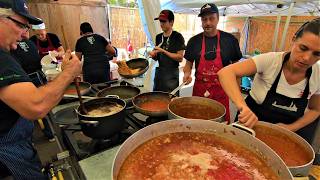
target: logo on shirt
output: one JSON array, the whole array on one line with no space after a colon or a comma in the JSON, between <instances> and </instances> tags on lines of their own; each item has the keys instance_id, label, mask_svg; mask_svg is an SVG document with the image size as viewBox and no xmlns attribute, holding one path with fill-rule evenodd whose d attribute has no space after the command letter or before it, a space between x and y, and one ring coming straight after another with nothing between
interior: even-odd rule
<instances>
[{"instance_id":1,"label":"logo on shirt","mask_svg":"<svg viewBox=\"0 0 320 180\"><path fill-rule=\"evenodd\" d=\"M298 108L296 106L293 102L289 105L291 106L285 106L277 104L277 101L276 101L271 105L278 108L283 109L288 111L297 112Z\"/></svg>"},{"instance_id":2,"label":"logo on shirt","mask_svg":"<svg viewBox=\"0 0 320 180\"><path fill-rule=\"evenodd\" d=\"M87 37L87 41L91 44L94 44L95 40L94 37L90 36L92 37Z\"/></svg>"},{"instance_id":3,"label":"logo on shirt","mask_svg":"<svg viewBox=\"0 0 320 180\"><path fill-rule=\"evenodd\" d=\"M28 47L27 43L23 42L18 42L18 44L20 47L22 49L26 52L28 52L29 46Z\"/></svg>"}]
</instances>

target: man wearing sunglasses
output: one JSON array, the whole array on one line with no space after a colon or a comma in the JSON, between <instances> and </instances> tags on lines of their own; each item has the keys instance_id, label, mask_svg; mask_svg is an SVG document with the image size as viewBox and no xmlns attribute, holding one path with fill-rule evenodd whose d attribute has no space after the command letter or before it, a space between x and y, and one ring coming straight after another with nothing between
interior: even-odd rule
<instances>
[{"instance_id":1,"label":"man wearing sunglasses","mask_svg":"<svg viewBox=\"0 0 320 180\"><path fill-rule=\"evenodd\" d=\"M182 35L178 32L173 30L174 19L174 15L172 11L168 10L162 10L157 18L153 20L160 20L160 25L163 32L156 36L156 46L153 51L150 52L150 56L159 63L159 67L156 68L156 72L154 82L154 86L153 91L160 91L169 92L175 89L179 84L179 64L183 59L183 55L185 47L184 39Z\"/></svg>"},{"instance_id":2,"label":"man wearing sunglasses","mask_svg":"<svg viewBox=\"0 0 320 180\"><path fill-rule=\"evenodd\" d=\"M33 83L26 73L10 53L10 50L16 49L18 42L27 37L27 32L29 29L29 24L39 24L43 22L39 19L34 17L29 14L24 0L0 0L0 179L14 179L18 180L27 179L48 179L41 172L41 164L38 157L31 140L33 128L33 120L43 118L61 99L65 89L81 71L81 65L79 60L75 55L71 55L70 50L66 53L65 58L62 63L63 71L54 80L47 84L38 88Z\"/></svg>"},{"instance_id":3,"label":"man wearing sunglasses","mask_svg":"<svg viewBox=\"0 0 320 180\"><path fill-rule=\"evenodd\" d=\"M225 118L228 123L230 118L229 107L229 100L221 86L218 79L217 72L224 67L241 59L242 55L239 46L238 40L232 35L217 29L219 18L219 12L217 6L211 3L203 5L198 16L201 17L203 32L194 36L188 41L185 54L186 64L184 68L184 82L187 81L188 85L192 80L191 74L193 62L195 62L196 71L195 76L195 83L193 89L193 96L198 96L210 98L218 101L226 107L226 114Z\"/></svg>"}]
</instances>

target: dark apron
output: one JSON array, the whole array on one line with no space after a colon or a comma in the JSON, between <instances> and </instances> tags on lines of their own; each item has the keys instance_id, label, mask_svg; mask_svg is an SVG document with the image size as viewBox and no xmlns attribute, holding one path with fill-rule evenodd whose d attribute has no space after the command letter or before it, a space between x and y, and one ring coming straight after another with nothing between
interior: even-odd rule
<instances>
[{"instance_id":1,"label":"dark apron","mask_svg":"<svg viewBox=\"0 0 320 180\"><path fill-rule=\"evenodd\" d=\"M156 69L154 83L154 91L159 91L170 92L179 86L179 69L177 68L165 68L157 67ZM180 93L178 92L175 94L177 95Z\"/></svg>"},{"instance_id":2,"label":"dark apron","mask_svg":"<svg viewBox=\"0 0 320 180\"><path fill-rule=\"evenodd\" d=\"M37 155L37 153L32 144L31 139L34 125L32 121L29 121L21 117L20 117L15 124L10 130L9 132L3 135L0 135L0 160L1 164L5 166L11 172L7 172L17 180L28 179L32 179L37 180L48 179L41 171L41 163Z\"/></svg>"},{"instance_id":3,"label":"dark apron","mask_svg":"<svg viewBox=\"0 0 320 180\"><path fill-rule=\"evenodd\" d=\"M212 60L206 60L205 55L206 45L205 41L205 37L203 34L202 45L201 54L199 64L197 70L195 82L193 88L193 96L197 96L209 98L217 101L223 104L224 105L226 109L225 119L229 124L230 116L229 103L229 99L225 92L224 91L219 81L218 76L217 74L219 70L223 68L221 53L220 42L220 31L218 31L217 34L217 45L216 58Z\"/></svg>"},{"instance_id":4,"label":"dark apron","mask_svg":"<svg viewBox=\"0 0 320 180\"><path fill-rule=\"evenodd\" d=\"M39 51L40 58L42 58L50 53L48 52L51 51L58 51L58 48L54 47L49 37L48 36L47 34L48 47L44 48L40 46L40 41L38 38L37 41L36 45ZM57 57L58 60L62 60L61 56L60 58Z\"/></svg>"},{"instance_id":5,"label":"dark apron","mask_svg":"<svg viewBox=\"0 0 320 180\"><path fill-rule=\"evenodd\" d=\"M271 88L268 92L265 99L262 104L257 104L253 98L249 95L246 99L246 102L248 106L256 115L260 121L264 121L272 123L279 123L290 124L294 122L304 115L305 110L308 104L308 100L307 98L309 94L309 80L311 76L312 72L312 68L309 68L306 73L307 83L301 98L292 98L276 93L276 89L281 75L283 66L290 56L290 54L287 54L284 59L281 69L274 82ZM302 137L311 144L312 142L312 138L316 129L318 121L316 120L310 124L300 129L296 133Z\"/></svg>"},{"instance_id":6,"label":"dark apron","mask_svg":"<svg viewBox=\"0 0 320 180\"><path fill-rule=\"evenodd\" d=\"M96 84L110 81L110 66L107 55L103 56L98 56L86 57L84 58L83 71L83 75L84 81L88 82L92 84Z\"/></svg>"}]
</instances>

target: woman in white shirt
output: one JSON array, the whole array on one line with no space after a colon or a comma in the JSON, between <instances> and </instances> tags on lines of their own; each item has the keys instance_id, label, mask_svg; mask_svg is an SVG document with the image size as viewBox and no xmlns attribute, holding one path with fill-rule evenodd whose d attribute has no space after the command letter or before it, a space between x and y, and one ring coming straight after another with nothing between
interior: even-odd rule
<instances>
[{"instance_id":1,"label":"woman in white shirt","mask_svg":"<svg viewBox=\"0 0 320 180\"><path fill-rule=\"evenodd\" d=\"M296 33L293 39L293 43L289 52L272 52L256 56L252 58L229 66L224 68L218 73L220 82L226 93L235 104L239 111L238 120L248 127L253 127L258 120L275 123L290 130L295 132L304 138L310 143L317 124L316 120L320 114L320 64L318 63L320 59L320 17L304 24ZM238 85L235 79L244 76L255 75L251 91L249 95L245 100L242 96Z\"/></svg>"}]
</instances>

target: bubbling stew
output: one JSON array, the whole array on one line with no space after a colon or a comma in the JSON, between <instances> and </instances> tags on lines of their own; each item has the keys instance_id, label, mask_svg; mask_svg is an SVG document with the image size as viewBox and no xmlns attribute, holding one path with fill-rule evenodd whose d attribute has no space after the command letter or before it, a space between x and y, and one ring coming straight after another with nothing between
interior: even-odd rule
<instances>
[{"instance_id":1,"label":"bubbling stew","mask_svg":"<svg viewBox=\"0 0 320 180\"><path fill-rule=\"evenodd\" d=\"M305 149L305 148L300 145L287 135L274 130L273 129L257 125L253 128L255 130L256 134L256 138L260 139L262 141L266 144L271 148L280 156L287 166L297 166L304 165L311 161L312 157L310 157Z\"/></svg>"},{"instance_id":2,"label":"bubbling stew","mask_svg":"<svg viewBox=\"0 0 320 180\"><path fill-rule=\"evenodd\" d=\"M117 179L120 180L171 180L183 179L202 180L210 179L221 180L231 179L244 180L274 180L279 178L265 162L258 156L249 150L238 144L234 143L223 138L209 133L183 132L178 132L159 136L146 142L134 150L127 158L121 166Z\"/></svg>"}]
</instances>

